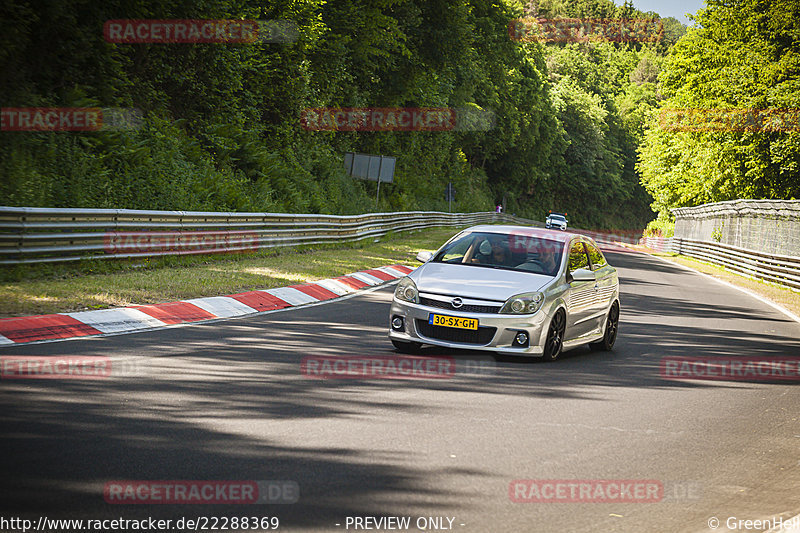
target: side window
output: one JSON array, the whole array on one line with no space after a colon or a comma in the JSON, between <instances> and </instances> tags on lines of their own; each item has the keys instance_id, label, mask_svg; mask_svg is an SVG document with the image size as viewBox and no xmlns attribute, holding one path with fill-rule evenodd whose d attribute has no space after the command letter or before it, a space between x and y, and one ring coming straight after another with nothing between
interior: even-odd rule
<instances>
[{"instance_id":1,"label":"side window","mask_svg":"<svg viewBox=\"0 0 800 533\"><path fill-rule=\"evenodd\" d=\"M591 263L592 270L597 270L601 268L608 263L599 249L593 245L587 243L586 246Z\"/></svg>"},{"instance_id":2,"label":"side window","mask_svg":"<svg viewBox=\"0 0 800 533\"><path fill-rule=\"evenodd\" d=\"M569 262L569 271L571 272L583 268L589 268L589 260L587 256L582 242L578 241L573 243L570 249Z\"/></svg>"},{"instance_id":3,"label":"side window","mask_svg":"<svg viewBox=\"0 0 800 533\"><path fill-rule=\"evenodd\" d=\"M470 236L467 236L451 244L438 259L439 262L460 263L463 259L468 250L470 245L474 239Z\"/></svg>"}]
</instances>

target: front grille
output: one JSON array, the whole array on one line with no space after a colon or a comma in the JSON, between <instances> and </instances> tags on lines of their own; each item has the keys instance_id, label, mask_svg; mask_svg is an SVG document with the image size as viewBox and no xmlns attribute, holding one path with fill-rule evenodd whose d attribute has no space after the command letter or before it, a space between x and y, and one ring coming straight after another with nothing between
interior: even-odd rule
<instances>
[{"instance_id":1,"label":"front grille","mask_svg":"<svg viewBox=\"0 0 800 533\"><path fill-rule=\"evenodd\" d=\"M420 319L416 319L417 330L422 336L430 338L449 342L479 345L487 345L493 338L497 329L497 327L479 326L477 330L470 330L431 325L427 321Z\"/></svg>"},{"instance_id":2,"label":"front grille","mask_svg":"<svg viewBox=\"0 0 800 533\"><path fill-rule=\"evenodd\" d=\"M449 302L431 299L430 298L420 297L420 304L427 306L445 309L462 312L475 313L495 314L499 313L501 306L473 305L465 304L458 308L454 308Z\"/></svg>"}]
</instances>

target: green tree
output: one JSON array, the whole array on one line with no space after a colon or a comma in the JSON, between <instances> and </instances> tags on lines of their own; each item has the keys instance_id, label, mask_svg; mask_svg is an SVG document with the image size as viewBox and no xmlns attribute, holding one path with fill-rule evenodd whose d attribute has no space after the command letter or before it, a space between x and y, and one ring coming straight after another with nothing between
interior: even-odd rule
<instances>
[{"instance_id":1,"label":"green tree","mask_svg":"<svg viewBox=\"0 0 800 533\"><path fill-rule=\"evenodd\" d=\"M755 117L763 109L797 109L800 104L800 42L797 38L797 21L800 16L800 2L763 3L758 0L739 0L732 2L709 0L707 8L698 12L696 25L672 48L661 73L662 91L666 99L661 106L666 109L679 108L709 110L749 109ZM681 125L666 123L656 113L650 122L640 149L638 168L642 175L642 182L654 199L653 207L664 217L668 217L670 208L738 198L793 198L800 195L800 134L792 127L745 131L735 128L718 128L708 121L701 122L695 131L681 131Z\"/></svg>"}]
</instances>

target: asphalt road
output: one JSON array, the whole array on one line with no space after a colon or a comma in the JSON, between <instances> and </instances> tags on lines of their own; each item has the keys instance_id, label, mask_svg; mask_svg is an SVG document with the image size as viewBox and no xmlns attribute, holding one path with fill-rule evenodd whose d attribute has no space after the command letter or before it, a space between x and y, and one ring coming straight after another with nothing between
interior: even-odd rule
<instances>
[{"instance_id":1,"label":"asphalt road","mask_svg":"<svg viewBox=\"0 0 800 533\"><path fill-rule=\"evenodd\" d=\"M462 532L709 531L708 518L757 519L800 515L800 390L797 382L666 380L659 375L659 362L665 356L800 357L800 325L752 297L646 255L609 253L609 261L620 271L622 311L619 340L612 354L577 348L555 363L482 358L484 372L457 373L450 379L372 380L310 379L300 372L300 360L307 355L394 355L385 333L391 287L332 303L251 317L127 335L1 348L0 355L47 355L108 356L127 365L124 374L98 380L1 380L0 385L2 432L0 517L96 519L158 517L165 519L223 516L279 517L281 531L346 531L347 517L409 516L415 532L418 517L450 517L443 525ZM107 482L129 480L286 480L296 482L300 492L298 503L242 505L108 504L102 494ZM656 480L666 491L658 503L514 503L508 494L511 481L518 480ZM424 355L454 357L461 370L468 355L429 350Z\"/></svg>"}]
</instances>

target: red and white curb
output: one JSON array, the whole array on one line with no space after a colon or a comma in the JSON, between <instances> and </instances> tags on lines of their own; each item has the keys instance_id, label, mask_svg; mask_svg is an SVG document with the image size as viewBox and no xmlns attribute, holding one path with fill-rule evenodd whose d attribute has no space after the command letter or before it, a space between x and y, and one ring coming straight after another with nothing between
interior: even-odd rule
<instances>
[{"instance_id":1,"label":"red and white curb","mask_svg":"<svg viewBox=\"0 0 800 533\"><path fill-rule=\"evenodd\" d=\"M159 328L186 323L234 317L314 303L337 298L398 279L410 273L413 269L403 265L391 265L306 284L221 296L191 299L183 301L131 307L0 319L0 345L29 343Z\"/></svg>"}]
</instances>

